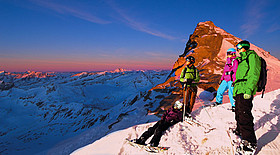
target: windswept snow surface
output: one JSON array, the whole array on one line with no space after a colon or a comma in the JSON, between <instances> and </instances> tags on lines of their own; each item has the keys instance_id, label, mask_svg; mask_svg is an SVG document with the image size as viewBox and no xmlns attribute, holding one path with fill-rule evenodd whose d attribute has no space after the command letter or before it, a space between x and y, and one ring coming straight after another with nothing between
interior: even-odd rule
<instances>
[{"instance_id":1,"label":"windswept snow surface","mask_svg":"<svg viewBox=\"0 0 280 155\"><path fill-rule=\"evenodd\" d=\"M233 148L231 144L230 139L226 132L229 127L235 127L234 113L228 110L230 107L230 102L219 106L210 108L210 107L205 108L201 107L192 113L193 117L205 125L209 124L216 129L208 133L205 133L203 128L185 123L179 123L167 130L160 141L160 146L170 147L169 150L160 154L233 154ZM259 95L255 97L253 102L254 104L252 112L254 116L255 129L258 142L257 154L262 155L274 155L279 154L280 150L280 94L280 89L264 94L266 95L261 99ZM133 139L138 137L156 122L146 124L136 125L129 128L112 133L88 145L73 152L72 155L117 154L149 154L145 151L131 146L125 141L125 138Z\"/></svg>"}]
</instances>

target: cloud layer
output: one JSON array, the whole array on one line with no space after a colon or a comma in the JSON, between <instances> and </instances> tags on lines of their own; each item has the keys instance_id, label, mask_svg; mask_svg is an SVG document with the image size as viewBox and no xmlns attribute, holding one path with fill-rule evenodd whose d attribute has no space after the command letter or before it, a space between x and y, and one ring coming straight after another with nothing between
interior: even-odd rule
<instances>
[{"instance_id":1,"label":"cloud layer","mask_svg":"<svg viewBox=\"0 0 280 155\"><path fill-rule=\"evenodd\" d=\"M70 15L90 22L98 24L109 24L113 22L111 20L105 19L100 18L99 16L89 11L82 10L74 6L68 6L59 4L53 1L33 0L29 0L32 2L42 7L44 7L54 11L57 13L61 14ZM119 15L118 16L117 20L129 27L135 30L146 33L151 35L170 40L173 40L177 38L154 29L148 27L147 25L149 25L138 21L134 18L130 17L127 12L116 5L113 1L106 1L106 2L115 14L115 15Z\"/></svg>"},{"instance_id":2,"label":"cloud layer","mask_svg":"<svg viewBox=\"0 0 280 155\"><path fill-rule=\"evenodd\" d=\"M102 24L107 24L111 23L110 21L102 19L95 15L91 13L83 11L79 9L74 7L75 6L69 6L63 5L49 1L37 0L30 0L34 3L41 6L52 10L58 13L62 14L66 14L82 19L93 23Z\"/></svg>"}]
</instances>

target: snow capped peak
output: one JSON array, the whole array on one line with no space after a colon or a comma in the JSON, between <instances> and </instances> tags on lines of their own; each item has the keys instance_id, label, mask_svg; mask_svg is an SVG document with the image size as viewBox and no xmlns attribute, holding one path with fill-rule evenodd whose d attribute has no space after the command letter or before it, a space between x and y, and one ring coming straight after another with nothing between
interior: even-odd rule
<instances>
[{"instance_id":1,"label":"snow capped peak","mask_svg":"<svg viewBox=\"0 0 280 155\"><path fill-rule=\"evenodd\" d=\"M113 71L111 72L115 73L117 72L121 72L130 71L122 68L118 68Z\"/></svg>"},{"instance_id":2,"label":"snow capped peak","mask_svg":"<svg viewBox=\"0 0 280 155\"><path fill-rule=\"evenodd\" d=\"M88 75L90 73L86 72L80 72L82 73L78 73L71 76L72 77L79 76L83 76L84 77Z\"/></svg>"},{"instance_id":3,"label":"snow capped peak","mask_svg":"<svg viewBox=\"0 0 280 155\"><path fill-rule=\"evenodd\" d=\"M207 21L203 22L199 22L198 25L202 25L210 27L208 26L215 26L213 22L211 21Z\"/></svg>"},{"instance_id":4,"label":"snow capped peak","mask_svg":"<svg viewBox=\"0 0 280 155\"><path fill-rule=\"evenodd\" d=\"M200 74L204 77L201 79L205 82L199 84L198 86L203 89L206 90L211 87L217 90L219 81L226 61L226 51L230 48L235 48L236 44L243 39L238 38L227 32L221 28L216 26L212 21L207 21L198 23L193 34L189 38L184 53L180 55L176 62L174 63L172 72L169 77L169 82L174 82L174 80L178 80L182 70L184 68L185 58L190 55L196 58L195 66L200 70ZM269 81L271 81L280 68L280 64L278 59L272 56L266 51L258 47L251 43L251 48L249 49L255 50L257 54L265 59L268 65L268 74ZM268 90L274 90L280 87L279 85L275 86L269 84ZM211 78L205 78L207 77L213 77ZM279 76L279 74L276 75Z\"/></svg>"},{"instance_id":5,"label":"snow capped peak","mask_svg":"<svg viewBox=\"0 0 280 155\"><path fill-rule=\"evenodd\" d=\"M207 22L202 22L198 23L196 29L202 28L206 30L208 29L208 32L212 32L212 34L220 34L225 36L229 35L230 36L234 36L232 35L221 28L216 26L212 21L205 21ZM210 31L210 30L214 30L215 31Z\"/></svg>"},{"instance_id":6,"label":"snow capped peak","mask_svg":"<svg viewBox=\"0 0 280 155\"><path fill-rule=\"evenodd\" d=\"M16 79L25 78L43 78L56 76L54 74L54 72L40 72L32 71L28 71L24 73L10 73L10 75L15 76Z\"/></svg>"}]
</instances>

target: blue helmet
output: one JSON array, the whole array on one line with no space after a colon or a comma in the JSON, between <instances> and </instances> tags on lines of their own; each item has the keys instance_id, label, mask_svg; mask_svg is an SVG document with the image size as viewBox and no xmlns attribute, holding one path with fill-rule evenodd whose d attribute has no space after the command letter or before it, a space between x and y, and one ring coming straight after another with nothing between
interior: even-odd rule
<instances>
[{"instance_id":1,"label":"blue helmet","mask_svg":"<svg viewBox=\"0 0 280 155\"><path fill-rule=\"evenodd\" d=\"M233 48L229 48L227 51L228 56L230 54L231 55L236 54L236 50Z\"/></svg>"}]
</instances>

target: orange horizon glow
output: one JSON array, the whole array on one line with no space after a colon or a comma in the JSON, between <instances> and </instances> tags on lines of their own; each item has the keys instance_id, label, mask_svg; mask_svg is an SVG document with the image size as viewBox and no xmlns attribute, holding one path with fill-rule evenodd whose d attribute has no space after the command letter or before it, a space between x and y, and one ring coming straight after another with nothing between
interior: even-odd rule
<instances>
[{"instance_id":1,"label":"orange horizon glow","mask_svg":"<svg viewBox=\"0 0 280 155\"><path fill-rule=\"evenodd\" d=\"M24 60L9 59L1 60L0 58L0 71L15 72L37 71L42 72L68 72L91 71L109 71L114 70L118 68L122 68L128 70L171 70L173 65L171 61L169 63L168 61L164 62L160 61L156 62L144 61L139 61L119 60L115 62L108 62L106 63L90 61L69 61L61 60L63 61L53 60L49 61L43 60L36 60L32 59Z\"/></svg>"}]
</instances>

